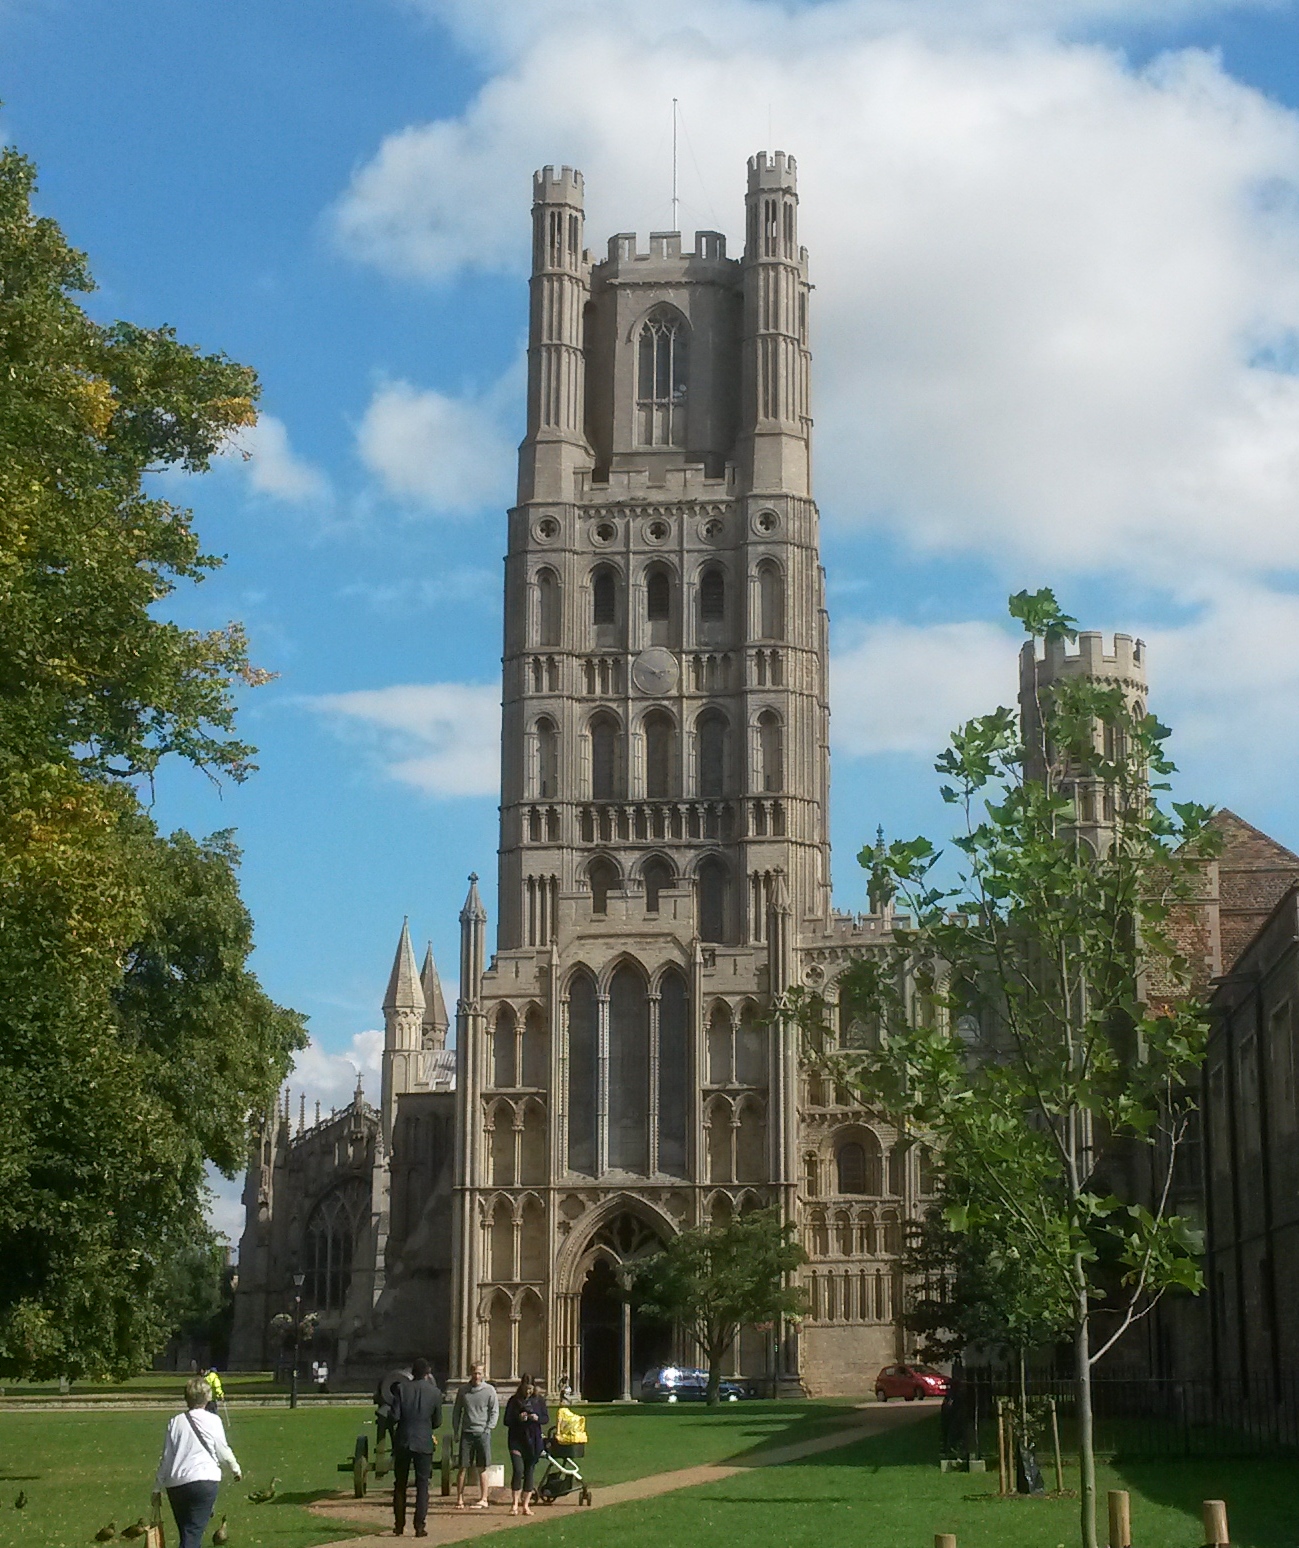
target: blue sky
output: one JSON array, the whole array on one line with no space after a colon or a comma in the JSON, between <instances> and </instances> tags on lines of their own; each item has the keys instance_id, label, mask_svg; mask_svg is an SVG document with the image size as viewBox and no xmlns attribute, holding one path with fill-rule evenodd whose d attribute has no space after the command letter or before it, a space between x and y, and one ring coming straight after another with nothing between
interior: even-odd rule
<instances>
[{"instance_id":1,"label":"blue sky","mask_svg":"<svg viewBox=\"0 0 1299 1548\"><path fill-rule=\"evenodd\" d=\"M1299 737L1299 19L1295 7L1164 0L660 0L336 0L324 5L188 0L0 0L0 130L39 163L41 204L92 257L97 315L174 325L184 338L257 367L267 416L239 458L184 486L207 546L230 562L175 606L193 624L246 620L257 660L279 674L242 712L262 769L245 787L218 792L179 767L162 777L156 811L164 826L238 829L263 981L277 998L308 1012L315 1041L293 1085L340 1101L361 1062L372 1090L378 1006L403 913L454 979L456 923L467 871L495 874L494 719L501 555L521 413L529 172L545 162L580 164L588 178L588 244L669 224L670 97L682 101L682 224L738 232L745 155L773 141L798 156L814 293L816 454L835 645L834 833L840 906L862 906L864 888L852 855L873 829L944 831L929 764L950 723L1012 696L1015 640L1002 621L1007 591L1050 583L1087 626L1141 633L1151 645L1152 703L1173 726L1187 793L1226 805L1299 847L1299 804L1291 778Z\"/></svg>"}]
</instances>

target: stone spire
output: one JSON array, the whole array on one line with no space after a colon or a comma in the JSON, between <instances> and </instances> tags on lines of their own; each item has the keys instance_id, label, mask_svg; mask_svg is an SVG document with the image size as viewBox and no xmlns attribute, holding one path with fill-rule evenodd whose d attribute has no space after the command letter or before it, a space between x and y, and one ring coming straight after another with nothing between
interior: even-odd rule
<instances>
[{"instance_id":1,"label":"stone spire","mask_svg":"<svg viewBox=\"0 0 1299 1548\"><path fill-rule=\"evenodd\" d=\"M469 890L459 918L461 927L461 960L460 999L465 1005L476 1005L480 997L485 958L485 933L487 914L479 892L477 873L470 873Z\"/></svg>"},{"instance_id":2,"label":"stone spire","mask_svg":"<svg viewBox=\"0 0 1299 1548\"><path fill-rule=\"evenodd\" d=\"M444 1048L449 1024L449 1019L431 944L427 945L426 954L420 976L425 1008L422 1025L425 1045L429 1048L440 1049Z\"/></svg>"},{"instance_id":3,"label":"stone spire","mask_svg":"<svg viewBox=\"0 0 1299 1548\"><path fill-rule=\"evenodd\" d=\"M408 918L404 918L399 942L382 1008L385 1013L397 1011L425 1011L426 1002L410 936Z\"/></svg>"}]
</instances>

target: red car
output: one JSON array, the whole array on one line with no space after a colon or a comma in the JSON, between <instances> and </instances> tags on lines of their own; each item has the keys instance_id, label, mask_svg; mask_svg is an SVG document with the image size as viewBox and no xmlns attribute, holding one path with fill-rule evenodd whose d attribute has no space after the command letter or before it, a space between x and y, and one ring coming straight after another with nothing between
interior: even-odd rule
<instances>
[{"instance_id":1,"label":"red car","mask_svg":"<svg viewBox=\"0 0 1299 1548\"><path fill-rule=\"evenodd\" d=\"M885 1367L878 1374L875 1385L875 1397L882 1402L895 1396L911 1401L920 1398L943 1397L947 1392L948 1378L932 1366L899 1364Z\"/></svg>"}]
</instances>

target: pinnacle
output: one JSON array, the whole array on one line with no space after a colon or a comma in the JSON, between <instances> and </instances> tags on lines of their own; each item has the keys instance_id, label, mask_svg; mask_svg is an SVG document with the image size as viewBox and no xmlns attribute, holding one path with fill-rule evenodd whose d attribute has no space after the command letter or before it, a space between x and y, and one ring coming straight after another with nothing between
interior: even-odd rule
<instances>
[{"instance_id":1,"label":"pinnacle","mask_svg":"<svg viewBox=\"0 0 1299 1548\"><path fill-rule=\"evenodd\" d=\"M420 977L410 937L408 919L404 919L401 933L387 990L382 1007L384 1011L417 1009L423 1011L425 1007L425 999L420 982Z\"/></svg>"},{"instance_id":2,"label":"pinnacle","mask_svg":"<svg viewBox=\"0 0 1299 1548\"><path fill-rule=\"evenodd\" d=\"M425 1003L424 1025L445 1033L449 1026L449 1020L431 943L427 945L426 954L420 976L420 981Z\"/></svg>"}]
</instances>

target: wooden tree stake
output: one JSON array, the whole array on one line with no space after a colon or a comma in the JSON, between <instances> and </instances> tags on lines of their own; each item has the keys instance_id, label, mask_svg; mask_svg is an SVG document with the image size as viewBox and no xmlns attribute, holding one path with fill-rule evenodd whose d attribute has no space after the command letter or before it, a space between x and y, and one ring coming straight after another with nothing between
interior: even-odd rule
<instances>
[{"instance_id":1,"label":"wooden tree stake","mask_svg":"<svg viewBox=\"0 0 1299 1548\"><path fill-rule=\"evenodd\" d=\"M1230 1543L1226 1503L1221 1500L1205 1500L1203 1504L1203 1520L1206 1548L1229 1548Z\"/></svg>"},{"instance_id":2,"label":"wooden tree stake","mask_svg":"<svg viewBox=\"0 0 1299 1548\"><path fill-rule=\"evenodd\" d=\"M1050 1407L1054 1454L1054 1463L1056 1478L1057 1492L1062 1493L1064 1489L1064 1483L1057 1403L1053 1397L1050 1401Z\"/></svg>"},{"instance_id":3,"label":"wooden tree stake","mask_svg":"<svg viewBox=\"0 0 1299 1548\"><path fill-rule=\"evenodd\" d=\"M1109 1525L1109 1548L1131 1548L1130 1497L1128 1491L1110 1491L1108 1495Z\"/></svg>"}]
</instances>

